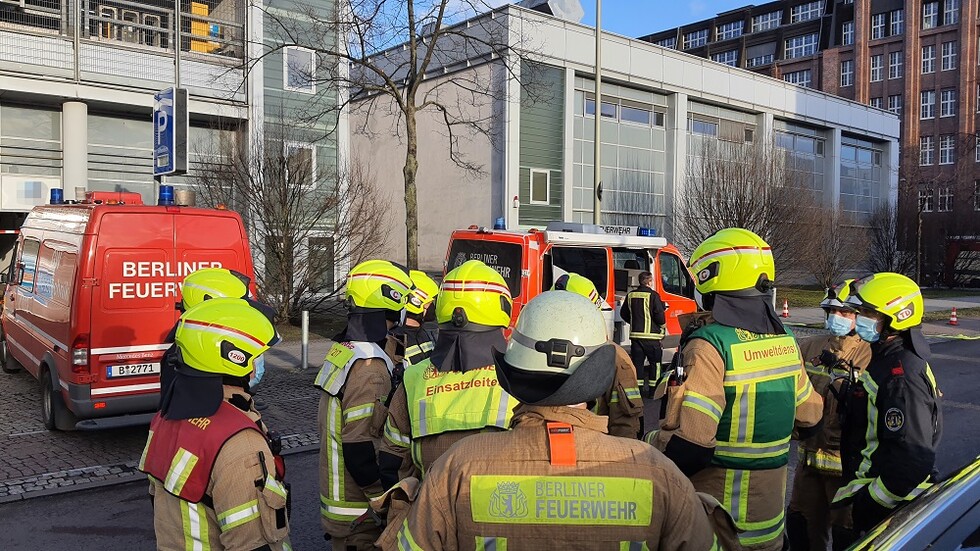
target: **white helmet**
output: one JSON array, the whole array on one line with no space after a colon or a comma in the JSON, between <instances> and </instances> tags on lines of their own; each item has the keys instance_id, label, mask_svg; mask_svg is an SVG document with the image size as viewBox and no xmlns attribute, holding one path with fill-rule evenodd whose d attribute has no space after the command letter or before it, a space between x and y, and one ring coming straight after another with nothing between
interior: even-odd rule
<instances>
[{"instance_id":1,"label":"white helmet","mask_svg":"<svg viewBox=\"0 0 980 551\"><path fill-rule=\"evenodd\" d=\"M498 378L503 388L521 402L532 405L572 405L596 399L611 387L615 370L615 349L608 341L604 319L593 303L583 296L571 292L549 291L536 296L522 309L504 354L495 350L495 360Z\"/></svg>"}]
</instances>

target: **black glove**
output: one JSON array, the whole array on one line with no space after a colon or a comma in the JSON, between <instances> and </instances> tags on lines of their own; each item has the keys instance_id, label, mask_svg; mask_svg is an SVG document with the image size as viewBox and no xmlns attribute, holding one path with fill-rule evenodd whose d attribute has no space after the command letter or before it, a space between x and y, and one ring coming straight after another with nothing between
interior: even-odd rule
<instances>
[{"instance_id":1,"label":"black glove","mask_svg":"<svg viewBox=\"0 0 980 551\"><path fill-rule=\"evenodd\" d=\"M852 514L854 529L860 532L866 532L868 531L891 514L892 510L885 507L880 504L871 497L868 487L863 487L855 496L853 501Z\"/></svg>"},{"instance_id":2,"label":"black glove","mask_svg":"<svg viewBox=\"0 0 980 551\"><path fill-rule=\"evenodd\" d=\"M839 357L831 351L827 350L823 350L817 360L820 363L816 364L825 366L829 369L837 365L840 361Z\"/></svg>"}]
</instances>

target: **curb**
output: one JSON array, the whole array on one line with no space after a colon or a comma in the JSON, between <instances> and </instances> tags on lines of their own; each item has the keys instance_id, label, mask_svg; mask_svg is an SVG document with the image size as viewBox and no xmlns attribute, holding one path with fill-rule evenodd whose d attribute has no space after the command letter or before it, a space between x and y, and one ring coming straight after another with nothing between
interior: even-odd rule
<instances>
[{"instance_id":1,"label":"curb","mask_svg":"<svg viewBox=\"0 0 980 551\"><path fill-rule=\"evenodd\" d=\"M0 504L10 503L32 499L142 481L146 480L146 475L136 469L136 461L119 464L90 467L60 471L5 481L1 484L8 488L12 487L34 485L45 480L68 479L69 484L10 493L0 496ZM290 456L319 450L319 439L317 433L292 434L283 438L284 442L283 456ZM119 469L119 473L111 473L112 478L102 478L110 475L97 473Z\"/></svg>"}]
</instances>

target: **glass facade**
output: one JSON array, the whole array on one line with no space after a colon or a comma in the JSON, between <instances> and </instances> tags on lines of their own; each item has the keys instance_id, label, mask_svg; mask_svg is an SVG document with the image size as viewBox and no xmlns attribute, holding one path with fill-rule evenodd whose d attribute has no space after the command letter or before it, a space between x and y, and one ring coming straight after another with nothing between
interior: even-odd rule
<instances>
[{"instance_id":1,"label":"glass facade","mask_svg":"<svg viewBox=\"0 0 980 551\"><path fill-rule=\"evenodd\" d=\"M882 150L872 142L844 136L842 140L840 167L841 174L839 203L842 212L859 220L867 220L881 201L885 200L882 191Z\"/></svg>"}]
</instances>

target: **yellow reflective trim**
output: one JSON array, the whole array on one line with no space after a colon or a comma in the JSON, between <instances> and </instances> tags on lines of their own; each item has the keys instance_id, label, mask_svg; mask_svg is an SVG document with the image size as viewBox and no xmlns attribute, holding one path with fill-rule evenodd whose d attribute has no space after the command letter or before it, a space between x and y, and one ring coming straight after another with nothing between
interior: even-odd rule
<instances>
[{"instance_id":1,"label":"yellow reflective trim","mask_svg":"<svg viewBox=\"0 0 980 551\"><path fill-rule=\"evenodd\" d=\"M411 438L408 436L401 433L391 422L390 416L385 423L384 434L390 443L398 447L406 448L411 445Z\"/></svg>"},{"instance_id":2,"label":"yellow reflective trim","mask_svg":"<svg viewBox=\"0 0 980 551\"><path fill-rule=\"evenodd\" d=\"M197 457L184 448L179 448L172 461L171 466L164 482L164 487L171 493L175 495L179 495L198 461Z\"/></svg>"},{"instance_id":3,"label":"yellow reflective trim","mask_svg":"<svg viewBox=\"0 0 980 551\"><path fill-rule=\"evenodd\" d=\"M618 391L614 390L611 393L610 401L608 402L611 404L620 402L619 401L619 396Z\"/></svg>"},{"instance_id":4,"label":"yellow reflective trim","mask_svg":"<svg viewBox=\"0 0 980 551\"><path fill-rule=\"evenodd\" d=\"M681 404L682 407L686 407L702 413L712 419L716 423L720 422L720 417L717 413L695 401L685 399Z\"/></svg>"},{"instance_id":5,"label":"yellow reflective trim","mask_svg":"<svg viewBox=\"0 0 980 551\"><path fill-rule=\"evenodd\" d=\"M804 388L797 391L796 407L798 407L804 403L810 396L814 390L812 385L808 378L802 376L801 378L804 384Z\"/></svg>"},{"instance_id":6,"label":"yellow reflective trim","mask_svg":"<svg viewBox=\"0 0 980 551\"><path fill-rule=\"evenodd\" d=\"M398 551L425 551L415 541L409 528L408 520L406 519L403 523L401 528L398 533L397 538Z\"/></svg>"},{"instance_id":7,"label":"yellow reflective trim","mask_svg":"<svg viewBox=\"0 0 980 551\"><path fill-rule=\"evenodd\" d=\"M217 515L219 526L222 532L227 531L256 519L260 516L257 499L255 499L221 513Z\"/></svg>"},{"instance_id":8,"label":"yellow reflective trim","mask_svg":"<svg viewBox=\"0 0 980 551\"><path fill-rule=\"evenodd\" d=\"M285 499L287 496L286 490L284 486L270 474L268 474L265 481L265 488L280 496Z\"/></svg>"},{"instance_id":9,"label":"yellow reflective trim","mask_svg":"<svg viewBox=\"0 0 980 551\"><path fill-rule=\"evenodd\" d=\"M502 537L491 537L475 536L476 544L476 551L507 551L507 539Z\"/></svg>"},{"instance_id":10,"label":"yellow reflective trim","mask_svg":"<svg viewBox=\"0 0 980 551\"><path fill-rule=\"evenodd\" d=\"M371 403L354 406L343 410L343 420L345 424L372 416L374 411L375 403L371 401Z\"/></svg>"},{"instance_id":11,"label":"yellow reflective trim","mask_svg":"<svg viewBox=\"0 0 980 551\"><path fill-rule=\"evenodd\" d=\"M144 470L146 457L154 434L152 430L149 430L147 439L138 464L138 468L141 472Z\"/></svg>"},{"instance_id":12,"label":"yellow reflective trim","mask_svg":"<svg viewBox=\"0 0 980 551\"><path fill-rule=\"evenodd\" d=\"M751 447L767 447L766 444L760 446L756 443L752 443L754 436L756 409L756 403L758 395L756 391L757 387L754 387L747 393L748 399L747 411L742 413L746 416L746 428L744 440L741 440L738 445L744 443ZM774 443L767 443L770 445Z\"/></svg>"},{"instance_id":13,"label":"yellow reflective trim","mask_svg":"<svg viewBox=\"0 0 980 551\"><path fill-rule=\"evenodd\" d=\"M192 503L185 500L180 500L181 513L185 547L185 551L210 551L209 538L209 530L206 513L203 510L203 506L197 503Z\"/></svg>"}]
</instances>

